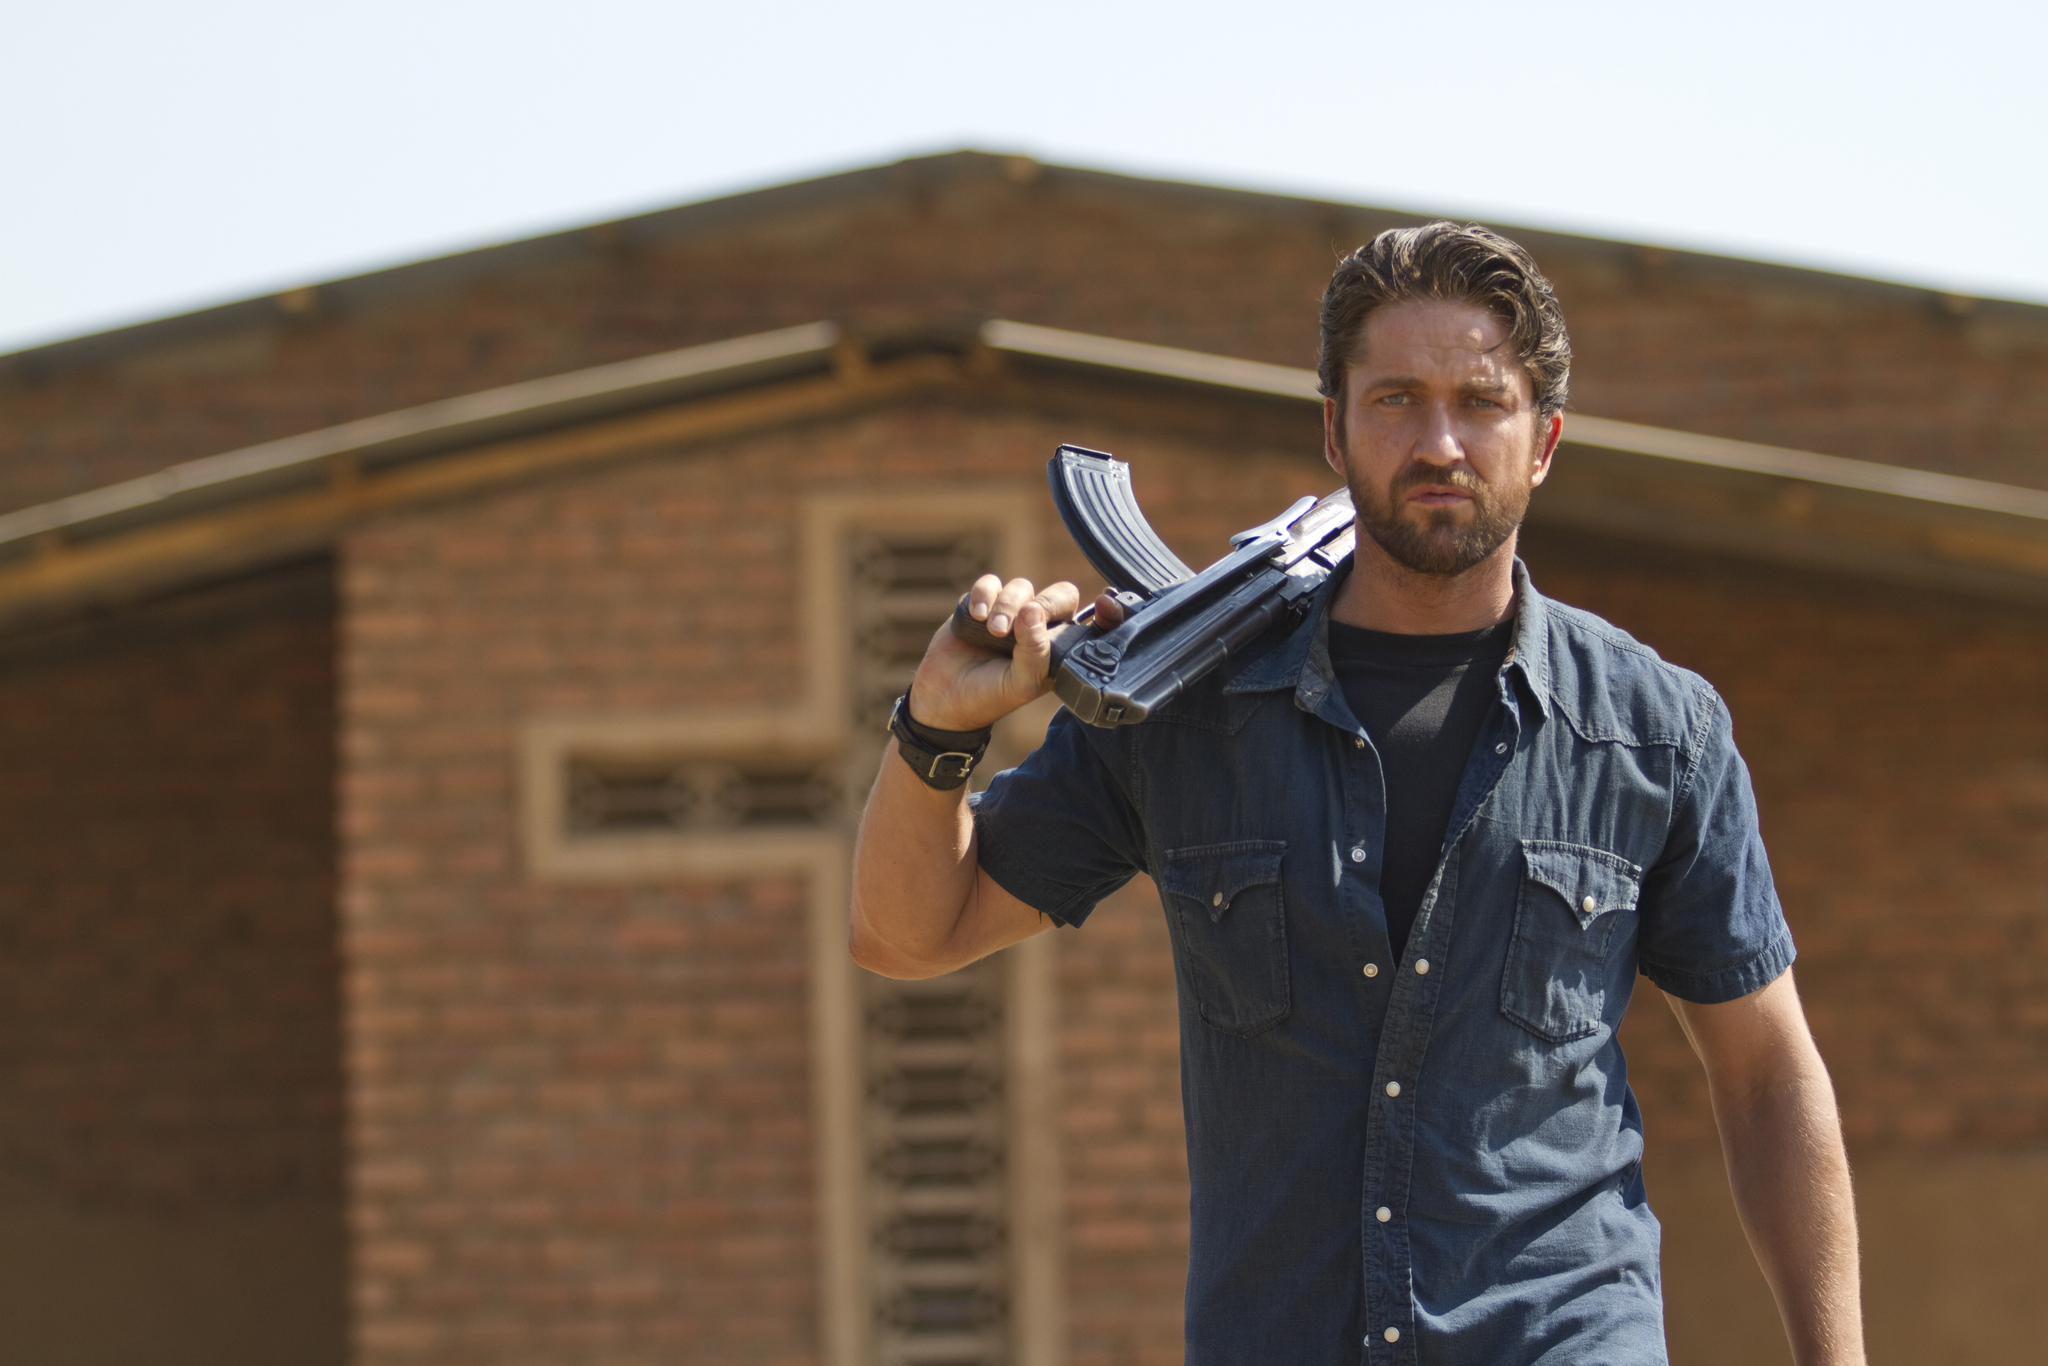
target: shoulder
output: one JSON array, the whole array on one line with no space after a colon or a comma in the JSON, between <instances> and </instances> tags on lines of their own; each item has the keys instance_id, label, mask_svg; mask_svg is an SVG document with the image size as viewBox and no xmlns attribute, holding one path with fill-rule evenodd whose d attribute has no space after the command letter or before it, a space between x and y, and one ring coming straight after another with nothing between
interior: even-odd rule
<instances>
[{"instance_id":1,"label":"shoulder","mask_svg":"<svg viewBox=\"0 0 2048 1366\"><path fill-rule=\"evenodd\" d=\"M1154 736L1190 732L1226 737L1236 736L1259 709L1276 698L1293 696L1304 656L1315 639L1314 618L1304 622L1284 622L1268 628L1236 654L1189 683L1178 697L1154 712L1145 725L1131 728Z\"/></svg>"},{"instance_id":2,"label":"shoulder","mask_svg":"<svg viewBox=\"0 0 2048 1366\"><path fill-rule=\"evenodd\" d=\"M1554 600L1544 599L1549 697L1561 717L1585 739L1637 745L1668 745L1689 749L1721 708L1719 696L1703 676L1662 659L1655 650L1598 615Z\"/></svg>"}]
</instances>

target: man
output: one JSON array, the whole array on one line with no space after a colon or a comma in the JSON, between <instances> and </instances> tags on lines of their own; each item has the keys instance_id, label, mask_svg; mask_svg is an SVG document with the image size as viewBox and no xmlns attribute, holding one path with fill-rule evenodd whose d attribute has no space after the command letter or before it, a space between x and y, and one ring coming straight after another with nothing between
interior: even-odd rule
<instances>
[{"instance_id":1,"label":"man","mask_svg":"<svg viewBox=\"0 0 2048 1366\"><path fill-rule=\"evenodd\" d=\"M1142 870L1160 886L1175 955L1193 1205L1186 1334L1190 1366L1374 1363L1639 1363L1664 1361L1657 1240L1640 1172L1641 1124L1615 1035L1639 970L1665 992L1705 1066L1737 1205L1801 1366L1862 1362L1853 1206L1831 1085L1810 1039L1789 970L1793 956L1726 708L1708 685L1594 616L1543 599L1515 555L1518 527L1561 436L1571 353L1554 294L1525 250L1484 229L1439 223L1385 233L1341 263L1323 300L1321 372L1328 461L1347 481L1359 514L1358 548L1297 627L1280 628L1141 727L1097 731L1062 713L1038 753L971 804L933 752L974 752L995 720L1046 690L1050 628L1079 606L1074 586L978 581L969 609L1018 645L1010 660L974 651L940 628L892 725L908 763L886 759L869 804L857 857L852 946L858 962L893 977L934 976L1057 924L1079 925L1102 898Z\"/></svg>"}]
</instances>

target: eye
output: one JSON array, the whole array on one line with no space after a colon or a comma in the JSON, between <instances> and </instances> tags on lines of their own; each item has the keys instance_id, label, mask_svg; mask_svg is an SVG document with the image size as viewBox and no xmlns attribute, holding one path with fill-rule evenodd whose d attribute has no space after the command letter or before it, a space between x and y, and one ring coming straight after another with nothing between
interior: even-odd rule
<instances>
[{"instance_id":1,"label":"eye","mask_svg":"<svg viewBox=\"0 0 2048 1366\"><path fill-rule=\"evenodd\" d=\"M1407 406L1411 400L1411 396L1405 393L1395 392L1384 395L1376 401L1380 404L1386 406Z\"/></svg>"}]
</instances>

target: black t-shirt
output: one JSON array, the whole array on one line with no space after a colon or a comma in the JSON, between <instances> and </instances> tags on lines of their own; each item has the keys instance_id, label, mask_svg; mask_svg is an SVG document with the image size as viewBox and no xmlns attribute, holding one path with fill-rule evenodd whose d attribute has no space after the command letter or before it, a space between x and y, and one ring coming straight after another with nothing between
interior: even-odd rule
<instances>
[{"instance_id":1,"label":"black t-shirt","mask_svg":"<svg viewBox=\"0 0 2048 1366\"><path fill-rule=\"evenodd\" d=\"M1329 623L1330 656L1346 701L1379 753L1384 778L1387 811L1380 887L1392 950L1398 960L1439 859L1467 758L1497 689L1497 671L1513 646L1513 619L1479 631L1446 635L1406 635Z\"/></svg>"}]
</instances>

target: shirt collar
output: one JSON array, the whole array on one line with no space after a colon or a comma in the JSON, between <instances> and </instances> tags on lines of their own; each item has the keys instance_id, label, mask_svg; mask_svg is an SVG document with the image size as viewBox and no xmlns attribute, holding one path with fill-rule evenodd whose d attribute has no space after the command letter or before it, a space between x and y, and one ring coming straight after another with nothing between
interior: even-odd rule
<instances>
[{"instance_id":1,"label":"shirt collar","mask_svg":"<svg viewBox=\"0 0 2048 1366\"><path fill-rule=\"evenodd\" d=\"M1311 713L1332 688L1335 680L1328 647L1327 609L1335 590L1350 573L1351 563L1349 557L1334 570L1312 597L1310 610L1278 646L1247 664L1224 688L1225 695L1293 689L1299 706Z\"/></svg>"},{"instance_id":2,"label":"shirt collar","mask_svg":"<svg viewBox=\"0 0 2048 1366\"><path fill-rule=\"evenodd\" d=\"M1328 606L1352 567L1349 558L1334 571L1313 597L1310 611L1278 647L1251 661L1225 686L1225 694L1254 693L1293 689L1299 708L1313 713L1336 684L1328 643ZM1538 713L1547 718L1550 711L1549 607L1546 600L1534 587L1524 563L1517 556L1513 568L1518 617L1511 650L1504 668L1519 674Z\"/></svg>"},{"instance_id":3,"label":"shirt collar","mask_svg":"<svg viewBox=\"0 0 2048 1366\"><path fill-rule=\"evenodd\" d=\"M1525 563L1517 556L1514 562L1513 571L1518 611L1514 642L1506 664L1508 670L1518 672L1539 715L1547 719L1551 711L1550 608L1547 599L1535 589Z\"/></svg>"}]
</instances>

